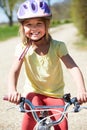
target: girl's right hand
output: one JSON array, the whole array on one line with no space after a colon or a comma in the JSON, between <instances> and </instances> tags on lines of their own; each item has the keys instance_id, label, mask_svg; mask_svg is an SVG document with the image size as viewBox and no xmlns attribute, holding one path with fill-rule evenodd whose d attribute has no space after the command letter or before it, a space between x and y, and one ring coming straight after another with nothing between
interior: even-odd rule
<instances>
[{"instance_id":1,"label":"girl's right hand","mask_svg":"<svg viewBox=\"0 0 87 130\"><path fill-rule=\"evenodd\" d=\"M16 91L15 91L11 93L8 93L8 101L12 103L19 104L20 102L21 94Z\"/></svg>"}]
</instances>

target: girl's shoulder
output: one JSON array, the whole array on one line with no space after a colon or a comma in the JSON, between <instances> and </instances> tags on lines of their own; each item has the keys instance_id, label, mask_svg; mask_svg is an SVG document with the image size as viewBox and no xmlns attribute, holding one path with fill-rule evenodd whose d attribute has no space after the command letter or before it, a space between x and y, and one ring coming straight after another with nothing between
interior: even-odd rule
<instances>
[{"instance_id":1,"label":"girl's shoulder","mask_svg":"<svg viewBox=\"0 0 87 130\"><path fill-rule=\"evenodd\" d=\"M64 47L65 49L66 46L64 42L63 41L59 41L54 39L51 39L51 42L52 46L56 48L57 49L62 48L60 47Z\"/></svg>"},{"instance_id":2,"label":"girl's shoulder","mask_svg":"<svg viewBox=\"0 0 87 130\"><path fill-rule=\"evenodd\" d=\"M52 39L51 41L51 45L53 49L54 51L55 49L55 51L59 57L63 57L62 56L67 54L68 52L66 45L63 41L60 41Z\"/></svg>"},{"instance_id":3,"label":"girl's shoulder","mask_svg":"<svg viewBox=\"0 0 87 130\"><path fill-rule=\"evenodd\" d=\"M63 45L61 44L66 44L62 41L56 40L55 39L51 39L52 44L58 46Z\"/></svg>"}]
</instances>

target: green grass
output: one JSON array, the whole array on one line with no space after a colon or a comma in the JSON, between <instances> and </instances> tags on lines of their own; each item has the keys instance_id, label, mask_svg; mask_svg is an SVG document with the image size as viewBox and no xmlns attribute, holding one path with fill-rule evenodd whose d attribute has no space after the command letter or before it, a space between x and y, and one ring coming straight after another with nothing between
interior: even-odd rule
<instances>
[{"instance_id":1,"label":"green grass","mask_svg":"<svg viewBox=\"0 0 87 130\"><path fill-rule=\"evenodd\" d=\"M71 19L58 20L53 20L52 18L51 22L50 27L55 27L59 25L71 23L72 22Z\"/></svg>"},{"instance_id":2,"label":"green grass","mask_svg":"<svg viewBox=\"0 0 87 130\"><path fill-rule=\"evenodd\" d=\"M6 24L2 25L0 25L0 41L4 41L10 38L18 36L18 25L16 24L11 27L10 27Z\"/></svg>"}]
</instances>

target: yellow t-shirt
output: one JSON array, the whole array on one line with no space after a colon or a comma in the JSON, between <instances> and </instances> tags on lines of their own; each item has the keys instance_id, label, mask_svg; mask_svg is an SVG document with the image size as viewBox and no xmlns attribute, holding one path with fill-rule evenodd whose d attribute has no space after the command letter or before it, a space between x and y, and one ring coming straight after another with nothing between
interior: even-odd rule
<instances>
[{"instance_id":1,"label":"yellow t-shirt","mask_svg":"<svg viewBox=\"0 0 87 130\"><path fill-rule=\"evenodd\" d=\"M25 71L25 77L26 77L24 89L25 93L29 93L29 92L33 91L37 93L53 97L57 97L58 98L63 96L64 92L64 91L63 87L64 89L63 73L61 65L60 58L68 53L67 49L64 43L59 41L53 40L51 40L50 45L50 46L49 50L47 54L43 56L38 55L35 51L31 51L33 52L31 54L29 49L26 54L24 59ZM22 51L20 51L18 52L17 50L21 50L17 48L16 50L16 56L20 55L18 53Z\"/></svg>"}]
</instances>

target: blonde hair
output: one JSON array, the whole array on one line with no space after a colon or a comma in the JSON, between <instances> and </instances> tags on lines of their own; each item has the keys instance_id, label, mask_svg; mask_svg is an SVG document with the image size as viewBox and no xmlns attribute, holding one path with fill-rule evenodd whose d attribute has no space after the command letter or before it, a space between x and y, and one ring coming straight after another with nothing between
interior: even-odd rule
<instances>
[{"instance_id":1,"label":"blonde hair","mask_svg":"<svg viewBox=\"0 0 87 130\"><path fill-rule=\"evenodd\" d=\"M25 36L24 29L22 23L20 23L19 31L21 39L23 44L25 45L31 40ZM46 30L46 36L45 37L48 42L50 38L49 31L50 19L42 18L40 19L44 22Z\"/></svg>"}]
</instances>

